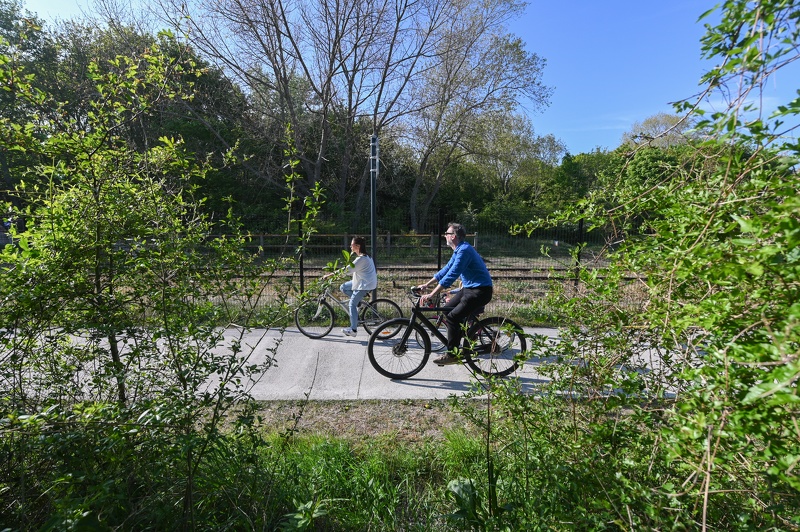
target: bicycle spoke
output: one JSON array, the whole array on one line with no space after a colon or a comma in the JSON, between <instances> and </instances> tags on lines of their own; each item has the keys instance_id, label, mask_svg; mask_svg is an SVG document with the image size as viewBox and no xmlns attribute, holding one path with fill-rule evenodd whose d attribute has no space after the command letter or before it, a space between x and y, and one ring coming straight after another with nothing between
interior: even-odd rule
<instances>
[{"instance_id":1,"label":"bicycle spoke","mask_svg":"<svg viewBox=\"0 0 800 532\"><path fill-rule=\"evenodd\" d=\"M319 338L323 337L329 333L333 326L333 312L331 307L325 302L321 300L309 300L300 305L295 312L295 322L301 333L311 338Z\"/></svg>"},{"instance_id":2,"label":"bicycle spoke","mask_svg":"<svg viewBox=\"0 0 800 532\"><path fill-rule=\"evenodd\" d=\"M497 317L492 317L480 321L473 327L471 335L474 339L475 345L469 352L468 364L479 374L485 376L506 376L517 369L519 360L526 348L525 338L518 326L509 320Z\"/></svg>"},{"instance_id":3,"label":"bicycle spoke","mask_svg":"<svg viewBox=\"0 0 800 532\"><path fill-rule=\"evenodd\" d=\"M377 328L370 337L368 345L368 355L371 363L376 370L383 375L395 379L403 379L411 377L420 371L426 365L430 352L430 344L427 336L419 326L410 324L407 319L396 319L384 323ZM408 327L413 328L407 340L403 340ZM383 329L389 329L394 332L390 335L382 334Z\"/></svg>"},{"instance_id":4,"label":"bicycle spoke","mask_svg":"<svg viewBox=\"0 0 800 532\"><path fill-rule=\"evenodd\" d=\"M378 299L364 306L361 312L361 322L367 332L372 333L380 324L393 319L402 317L402 312L399 306L393 301L386 299ZM396 329L387 328L383 328L381 334L385 337L391 337L396 333Z\"/></svg>"}]
</instances>

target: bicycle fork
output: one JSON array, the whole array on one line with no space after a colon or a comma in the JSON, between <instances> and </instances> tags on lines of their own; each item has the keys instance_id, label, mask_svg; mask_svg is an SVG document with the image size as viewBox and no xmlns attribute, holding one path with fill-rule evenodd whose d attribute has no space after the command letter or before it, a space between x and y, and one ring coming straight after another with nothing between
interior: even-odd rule
<instances>
[{"instance_id":1,"label":"bicycle fork","mask_svg":"<svg viewBox=\"0 0 800 532\"><path fill-rule=\"evenodd\" d=\"M412 332L414 329L415 322L413 315L409 322L409 323L400 339L392 348L392 353L396 356L400 357L405 355L405 354L408 349L408 343L410 339Z\"/></svg>"},{"instance_id":2,"label":"bicycle fork","mask_svg":"<svg viewBox=\"0 0 800 532\"><path fill-rule=\"evenodd\" d=\"M316 311L312 319L317 319L320 315L321 311L323 307L321 300L318 300L317 307Z\"/></svg>"}]
</instances>

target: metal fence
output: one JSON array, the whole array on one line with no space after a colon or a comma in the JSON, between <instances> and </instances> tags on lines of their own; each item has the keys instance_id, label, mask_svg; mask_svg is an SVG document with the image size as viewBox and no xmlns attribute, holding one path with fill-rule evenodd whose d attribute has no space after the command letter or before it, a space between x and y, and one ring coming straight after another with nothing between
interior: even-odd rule
<instances>
[{"instance_id":1,"label":"metal fence","mask_svg":"<svg viewBox=\"0 0 800 532\"><path fill-rule=\"evenodd\" d=\"M483 257L493 277L495 288L493 307L505 310L541 302L555 289L580 290L577 275L579 264L591 268L602 268L607 265L605 257L605 239L602 233L585 233L581 226L535 231L532 235L522 234L472 232L467 234L467 239ZM378 271L379 285L375 295L392 299L405 308L411 307L407 297L408 288L427 280L449 260L451 253L442 234L447 226L429 234L414 234L378 233L374 243L369 235L335 234L315 234L301 247L297 236L262 234L252 236L252 243L265 258L292 256L298 258L296 268L285 273L293 278L301 291L322 275L326 266L337 259L341 262L343 250L349 250L349 243L353 236L364 236Z\"/></svg>"},{"instance_id":2,"label":"metal fence","mask_svg":"<svg viewBox=\"0 0 800 532\"><path fill-rule=\"evenodd\" d=\"M373 243L369 234L313 234L301 249L298 237L274 234L251 234L251 245L266 257L288 256L293 255L303 259L304 268L314 270L342 257L342 250L349 250L350 240L355 236L363 236L367 242L368 250L379 268L402 268L413 267L440 268L449 258L450 250L446 245L443 234L445 227L429 234L404 233L396 234L385 232L377 234ZM580 226L547 230L538 230L530 235L522 234L472 232L467 234L467 239L490 265L496 268L537 272L573 269L577 260L592 267L601 267L605 265L602 258L605 250L605 238L601 232L585 233Z\"/></svg>"}]
</instances>

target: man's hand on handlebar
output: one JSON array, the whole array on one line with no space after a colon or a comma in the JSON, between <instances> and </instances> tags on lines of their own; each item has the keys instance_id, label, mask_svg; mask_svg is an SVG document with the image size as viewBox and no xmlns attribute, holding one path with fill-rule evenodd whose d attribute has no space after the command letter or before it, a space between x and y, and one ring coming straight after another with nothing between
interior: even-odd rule
<instances>
[{"instance_id":1,"label":"man's hand on handlebar","mask_svg":"<svg viewBox=\"0 0 800 532\"><path fill-rule=\"evenodd\" d=\"M415 295L419 296L420 300L419 301L420 305L424 306L429 299L437 294L437 289L435 288L429 293L421 295L421 291L429 289L428 288L432 282L436 282L435 277L427 282L418 286L412 287L412 291L413 291ZM438 283L437 286L438 289Z\"/></svg>"},{"instance_id":2,"label":"man's hand on handlebar","mask_svg":"<svg viewBox=\"0 0 800 532\"><path fill-rule=\"evenodd\" d=\"M425 294L421 294L420 297L420 304L421 306L425 306L425 305L429 299L433 296L433 293L429 293ZM428 287L424 285L422 285L415 287L416 294L420 294L423 289L423 286Z\"/></svg>"}]
</instances>

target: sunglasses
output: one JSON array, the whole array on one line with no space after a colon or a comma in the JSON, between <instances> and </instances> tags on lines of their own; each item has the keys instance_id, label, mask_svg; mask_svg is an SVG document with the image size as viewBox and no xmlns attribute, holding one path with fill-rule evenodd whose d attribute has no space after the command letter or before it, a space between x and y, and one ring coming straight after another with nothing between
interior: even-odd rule
<instances>
[{"instance_id":1,"label":"sunglasses","mask_svg":"<svg viewBox=\"0 0 800 532\"><path fill-rule=\"evenodd\" d=\"M451 232L448 232L444 233L444 235L454 235L457 233Z\"/></svg>"}]
</instances>

